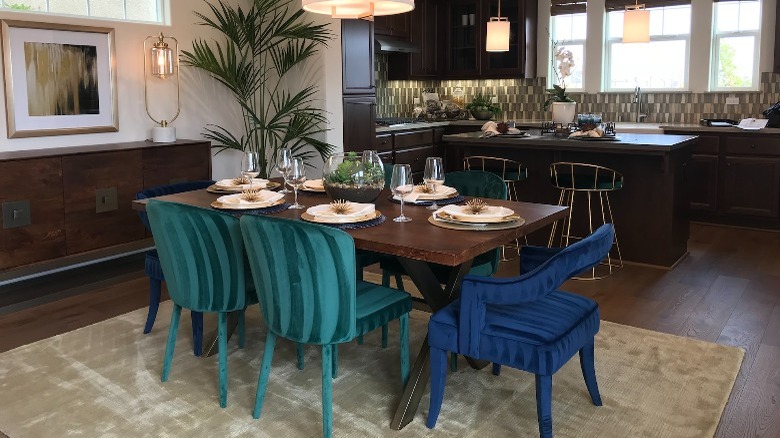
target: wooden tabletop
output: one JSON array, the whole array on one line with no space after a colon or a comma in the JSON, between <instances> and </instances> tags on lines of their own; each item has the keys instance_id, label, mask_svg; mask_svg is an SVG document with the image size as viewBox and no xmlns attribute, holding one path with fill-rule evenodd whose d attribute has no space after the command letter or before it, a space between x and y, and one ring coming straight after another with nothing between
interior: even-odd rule
<instances>
[{"instance_id":1,"label":"wooden tabletop","mask_svg":"<svg viewBox=\"0 0 780 438\"><path fill-rule=\"evenodd\" d=\"M432 225L427 221L431 211L421 206L405 204L404 213L413 220L407 223L396 223L391 220L400 214L400 205L389 200L390 194L386 189L376 201L376 208L387 217L386 222L374 227L347 231L354 239L356 248L380 253L452 266L457 266L474 257L551 224L565 216L567 207L521 202L490 200L490 205L501 205L512 209L525 220L524 225L514 229L490 231L461 231L445 229ZM205 190L199 190L158 197L157 199L208 208L219 195L209 193ZM308 207L329 203L330 199L324 194L311 194L299 192L299 202ZM271 216L298 219L304 210L285 210ZM146 200L133 201L133 208L142 212L145 208ZM287 201L292 202L293 194L286 195Z\"/></svg>"}]
</instances>

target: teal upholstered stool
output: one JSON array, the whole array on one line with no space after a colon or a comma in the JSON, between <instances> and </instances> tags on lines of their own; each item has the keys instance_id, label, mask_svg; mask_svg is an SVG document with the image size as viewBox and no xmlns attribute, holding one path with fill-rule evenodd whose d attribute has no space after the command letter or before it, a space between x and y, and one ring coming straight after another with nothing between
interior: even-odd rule
<instances>
[{"instance_id":1,"label":"teal upholstered stool","mask_svg":"<svg viewBox=\"0 0 780 438\"><path fill-rule=\"evenodd\" d=\"M258 382L253 417L260 417L274 350L276 338L281 337L300 343L320 345L322 350L322 395L323 435L330 438L332 431L332 379L337 369L337 346L397 319L400 323L401 384L405 384L409 374L408 331L408 314L411 309L411 299L407 293L356 280L356 269L354 241L350 235L338 229L293 220L247 215L241 217L241 226L259 302L268 330Z\"/></svg>"},{"instance_id":2,"label":"teal upholstered stool","mask_svg":"<svg viewBox=\"0 0 780 438\"><path fill-rule=\"evenodd\" d=\"M574 228L578 228L577 218L573 217L575 209L575 198L584 196L587 203L587 208L576 207L577 212L587 210L587 218L580 218L581 222L587 221L587 229L590 235L594 232L594 224L614 223L609 197L609 193L622 189L624 182L623 175L612 169L598 165L567 162L557 162L550 165L551 183L560 190L558 205L565 205L569 206L568 216L561 221L560 232L558 230L558 222L554 223L550 235L548 246L567 246L571 243L582 239L581 235L577 236L572 230L574 221ZM612 248L602 263L593 267L589 271L573 278L583 280L591 280L600 279L612 274L613 270L622 267L622 258L616 232ZM598 198L598 210L593 212L596 202L594 198ZM560 240L556 245L556 237Z\"/></svg>"},{"instance_id":3,"label":"teal upholstered stool","mask_svg":"<svg viewBox=\"0 0 780 438\"><path fill-rule=\"evenodd\" d=\"M207 209L151 199L148 203L146 209L171 300L174 304L169 331L162 374L162 382L168 381L182 307L199 312L213 312L218 314L219 401L222 408L227 406L227 317L229 312L239 312L239 348L244 346L244 309L249 305L257 302L255 293L247 282L244 247L238 219L230 215Z\"/></svg>"}]
</instances>

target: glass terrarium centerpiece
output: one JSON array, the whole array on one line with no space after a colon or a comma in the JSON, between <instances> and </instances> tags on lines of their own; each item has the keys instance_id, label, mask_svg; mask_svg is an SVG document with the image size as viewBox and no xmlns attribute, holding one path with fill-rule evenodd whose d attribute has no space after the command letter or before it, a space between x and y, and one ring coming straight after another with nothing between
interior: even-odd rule
<instances>
[{"instance_id":1,"label":"glass terrarium centerpiece","mask_svg":"<svg viewBox=\"0 0 780 438\"><path fill-rule=\"evenodd\" d=\"M323 183L325 190L329 197L335 200L340 199L356 202L372 202L376 200L385 185L384 169L382 161L376 151L366 150L361 153L351 152L335 154L329 157L325 163L323 171Z\"/></svg>"}]
</instances>

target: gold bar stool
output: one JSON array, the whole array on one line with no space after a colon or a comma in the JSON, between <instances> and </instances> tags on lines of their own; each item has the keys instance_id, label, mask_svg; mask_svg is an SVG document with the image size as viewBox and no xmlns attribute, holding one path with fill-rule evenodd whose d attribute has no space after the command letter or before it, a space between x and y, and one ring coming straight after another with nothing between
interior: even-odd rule
<instances>
[{"instance_id":1,"label":"gold bar stool","mask_svg":"<svg viewBox=\"0 0 780 438\"><path fill-rule=\"evenodd\" d=\"M519 201L517 194L517 184L527 179L527 169L523 164L515 160L488 156L469 156L464 158L464 170L480 170L490 172L495 174L502 178L507 187L508 200L515 201ZM511 259L506 257L506 248L513 245L502 245L501 261L507 261ZM514 246L519 257L520 249L520 245L516 238Z\"/></svg>"},{"instance_id":2,"label":"gold bar stool","mask_svg":"<svg viewBox=\"0 0 780 438\"><path fill-rule=\"evenodd\" d=\"M624 180L623 175L612 169L606 167L585 163L557 162L550 165L551 183L561 191L558 205L565 205L569 207L568 217L561 220L560 241L559 246L568 246L571 240L580 240L584 237L573 235L571 231L575 204L575 194L579 192L587 194L588 219L588 229L591 235L595 227L593 215L592 198L598 197L602 223L614 223L608 194L613 191L620 190L623 186ZM612 250L608 253L605 261L590 269L590 275L574 277L583 280L597 280L611 275L614 269L622 268L623 264L616 232L612 248L616 251L616 257L612 256ZM554 222L547 246L552 247L558 230L558 222Z\"/></svg>"}]
</instances>

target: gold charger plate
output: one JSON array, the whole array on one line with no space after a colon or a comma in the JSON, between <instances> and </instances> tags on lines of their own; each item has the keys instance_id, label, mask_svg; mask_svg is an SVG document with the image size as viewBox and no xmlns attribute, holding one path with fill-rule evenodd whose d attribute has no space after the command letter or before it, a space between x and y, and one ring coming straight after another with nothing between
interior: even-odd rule
<instances>
[{"instance_id":1,"label":"gold charger plate","mask_svg":"<svg viewBox=\"0 0 780 438\"><path fill-rule=\"evenodd\" d=\"M496 223L483 224L465 223L460 223L452 221L440 220L435 219L432 214L428 218L428 222L435 226L446 229L468 231L488 231L503 230L515 228L522 226L525 222L525 219L519 216L511 216L515 218L514 220Z\"/></svg>"},{"instance_id":2,"label":"gold charger plate","mask_svg":"<svg viewBox=\"0 0 780 438\"><path fill-rule=\"evenodd\" d=\"M375 211L369 214L355 218L354 220L348 222L331 220L316 217L305 212L301 214L301 219L312 223L329 224L333 225L336 224L352 224L364 222L376 219L381 217L382 213L376 209Z\"/></svg>"},{"instance_id":3,"label":"gold charger plate","mask_svg":"<svg viewBox=\"0 0 780 438\"><path fill-rule=\"evenodd\" d=\"M320 190L321 189L316 189L308 188L304 186L303 186L297 190L301 191L299 192L318 193L326 193L325 189L324 188Z\"/></svg>"},{"instance_id":4,"label":"gold charger plate","mask_svg":"<svg viewBox=\"0 0 780 438\"><path fill-rule=\"evenodd\" d=\"M241 193L242 189L239 188L235 189L226 189L220 188L215 185L212 185L206 188L207 192L217 194L228 194ZM264 189L269 190L275 190L281 186L281 184L277 182L269 181Z\"/></svg>"},{"instance_id":5,"label":"gold charger plate","mask_svg":"<svg viewBox=\"0 0 780 438\"><path fill-rule=\"evenodd\" d=\"M225 210L251 210L268 208L280 205L286 202L284 196L278 200L270 204L258 206L254 205L251 206L239 204L228 204L215 201L211 203L211 207L218 209Z\"/></svg>"}]
</instances>

